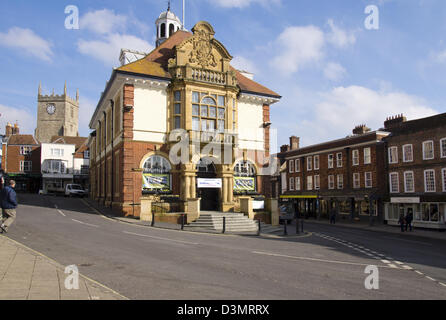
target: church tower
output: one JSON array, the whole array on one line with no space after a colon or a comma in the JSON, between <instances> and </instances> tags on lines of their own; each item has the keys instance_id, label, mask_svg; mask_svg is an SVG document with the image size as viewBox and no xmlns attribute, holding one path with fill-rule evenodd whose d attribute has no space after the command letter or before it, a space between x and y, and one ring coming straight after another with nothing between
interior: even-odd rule
<instances>
[{"instance_id":1,"label":"church tower","mask_svg":"<svg viewBox=\"0 0 446 320\"><path fill-rule=\"evenodd\" d=\"M170 11L170 0L169 2L167 11L161 13L159 17L156 21L157 31L157 36L156 45L157 47L165 41L172 35L179 30L184 29L181 21L174 13Z\"/></svg>"},{"instance_id":2,"label":"church tower","mask_svg":"<svg viewBox=\"0 0 446 320\"><path fill-rule=\"evenodd\" d=\"M78 136L79 99L79 91L77 91L75 100L67 95L67 84L65 82L64 93L61 95L54 95L54 89L51 95L42 95L42 91L41 84L39 84L38 95L37 118L37 127L35 131L35 136L38 141L42 143L50 143L53 136L67 136L74 137Z\"/></svg>"}]
</instances>

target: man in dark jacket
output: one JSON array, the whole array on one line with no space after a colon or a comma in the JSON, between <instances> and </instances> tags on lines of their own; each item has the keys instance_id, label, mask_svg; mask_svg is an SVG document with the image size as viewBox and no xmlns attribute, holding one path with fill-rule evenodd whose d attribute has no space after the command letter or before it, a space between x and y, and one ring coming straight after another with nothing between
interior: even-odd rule
<instances>
[{"instance_id":1,"label":"man in dark jacket","mask_svg":"<svg viewBox=\"0 0 446 320\"><path fill-rule=\"evenodd\" d=\"M14 180L9 181L9 186L4 187L1 191L0 196L1 205L3 217L3 221L0 226L1 231L6 233L11 225L15 221L16 215L17 202L16 193L14 189L16 184Z\"/></svg>"}]
</instances>

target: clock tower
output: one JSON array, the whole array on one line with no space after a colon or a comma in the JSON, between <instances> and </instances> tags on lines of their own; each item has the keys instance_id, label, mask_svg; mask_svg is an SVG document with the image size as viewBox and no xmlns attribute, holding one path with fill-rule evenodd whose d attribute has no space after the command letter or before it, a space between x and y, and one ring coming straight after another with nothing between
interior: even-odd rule
<instances>
[{"instance_id":1,"label":"clock tower","mask_svg":"<svg viewBox=\"0 0 446 320\"><path fill-rule=\"evenodd\" d=\"M35 131L35 136L38 141L42 143L50 143L53 136L67 136L74 137L78 136L79 99L79 92L77 91L75 99L69 97L67 93L67 86L65 82L64 92L63 95L55 95L54 92L50 95L42 95L42 91L41 84L39 84L38 95L37 118L37 127Z\"/></svg>"}]
</instances>

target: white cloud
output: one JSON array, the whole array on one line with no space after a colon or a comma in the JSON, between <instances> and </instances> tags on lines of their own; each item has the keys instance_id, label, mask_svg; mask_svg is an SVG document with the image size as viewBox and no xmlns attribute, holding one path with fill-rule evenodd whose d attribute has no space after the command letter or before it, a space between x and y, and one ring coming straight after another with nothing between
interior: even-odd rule
<instances>
[{"instance_id":1,"label":"white cloud","mask_svg":"<svg viewBox=\"0 0 446 320\"><path fill-rule=\"evenodd\" d=\"M235 68L239 70L246 71L256 74L257 72L257 68L254 63L254 62L241 56L235 56L231 62L231 65Z\"/></svg>"},{"instance_id":2,"label":"white cloud","mask_svg":"<svg viewBox=\"0 0 446 320\"><path fill-rule=\"evenodd\" d=\"M36 57L42 60L50 62L53 55L52 48L52 44L48 41L42 38L36 34L30 29L26 29L17 27L13 27L6 33L0 33L0 46L4 46L8 47L22 50L28 54Z\"/></svg>"},{"instance_id":3,"label":"white cloud","mask_svg":"<svg viewBox=\"0 0 446 320\"><path fill-rule=\"evenodd\" d=\"M127 21L127 17L123 15L115 14L113 10L104 9L100 10L88 12L80 19L80 28L84 30L84 28L99 34L104 34L111 33L117 31L121 31L125 29Z\"/></svg>"},{"instance_id":4,"label":"white cloud","mask_svg":"<svg viewBox=\"0 0 446 320\"><path fill-rule=\"evenodd\" d=\"M82 96L80 97L79 106L80 110L79 115L79 134L82 136L86 136L90 133L89 127L90 121L93 114L97 105L97 101L92 100Z\"/></svg>"},{"instance_id":5,"label":"white cloud","mask_svg":"<svg viewBox=\"0 0 446 320\"><path fill-rule=\"evenodd\" d=\"M338 81L345 77L346 73L347 73L344 67L337 63L329 62L326 66L324 70L324 74L325 78L326 78L333 81Z\"/></svg>"},{"instance_id":6,"label":"white cloud","mask_svg":"<svg viewBox=\"0 0 446 320\"><path fill-rule=\"evenodd\" d=\"M324 34L318 27L312 26L301 27L295 26L286 28L279 36L275 45L278 51L278 55L272 60L272 65L280 70L283 74L290 74L296 72L305 66L321 59L324 55L323 49L325 40L324 38Z\"/></svg>"},{"instance_id":7,"label":"white cloud","mask_svg":"<svg viewBox=\"0 0 446 320\"><path fill-rule=\"evenodd\" d=\"M430 57L429 61L430 60L436 63L445 64L446 62L446 50L438 52L432 53L431 53Z\"/></svg>"},{"instance_id":8,"label":"white cloud","mask_svg":"<svg viewBox=\"0 0 446 320\"><path fill-rule=\"evenodd\" d=\"M124 48L146 52L151 52L155 47L148 42L133 35L109 34L101 40L94 40L88 41L82 39L78 41L78 50L83 54L92 56L94 58L103 62L107 65L118 65L120 50Z\"/></svg>"},{"instance_id":9,"label":"white cloud","mask_svg":"<svg viewBox=\"0 0 446 320\"><path fill-rule=\"evenodd\" d=\"M383 123L388 116L399 114L404 114L409 120L431 116L439 112L427 105L426 101L419 97L396 91L388 92L382 92L359 86L350 86L348 87L337 87L329 92L321 94L322 100L315 105L314 112L314 118L300 124L299 133L304 141L314 143L339 138L351 134L351 130L357 125L365 123L369 127L375 130L383 127Z\"/></svg>"},{"instance_id":10,"label":"white cloud","mask_svg":"<svg viewBox=\"0 0 446 320\"><path fill-rule=\"evenodd\" d=\"M21 108L17 108L6 106L0 104L0 130L2 130L1 134L4 134L6 125L8 122L14 125L17 121L18 122L21 134L30 134L34 135L34 131L36 127L36 116L28 110Z\"/></svg>"},{"instance_id":11,"label":"white cloud","mask_svg":"<svg viewBox=\"0 0 446 320\"><path fill-rule=\"evenodd\" d=\"M350 45L352 45L356 42L356 38L353 32L350 31L346 31L340 28L335 25L333 20L329 18L328 22L327 22L331 29L331 32L327 34L327 41L334 46L340 48L344 48Z\"/></svg>"},{"instance_id":12,"label":"white cloud","mask_svg":"<svg viewBox=\"0 0 446 320\"><path fill-rule=\"evenodd\" d=\"M218 6L226 8L244 8L249 6L252 4L259 4L263 6L266 6L277 5L281 4L281 0L209 0L212 4L216 4Z\"/></svg>"}]
</instances>

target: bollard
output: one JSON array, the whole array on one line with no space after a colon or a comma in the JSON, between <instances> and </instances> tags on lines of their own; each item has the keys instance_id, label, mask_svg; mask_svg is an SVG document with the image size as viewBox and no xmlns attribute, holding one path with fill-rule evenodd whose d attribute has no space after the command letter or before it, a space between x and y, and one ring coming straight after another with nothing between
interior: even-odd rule
<instances>
[{"instance_id":1,"label":"bollard","mask_svg":"<svg viewBox=\"0 0 446 320\"><path fill-rule=\"evenodd\" d=\"M261 220L258 220L258 230L257 235L260 236L261 234Z\"/></svg>"},{"instance_id":2,"label":"bollard","mask_svg":"<svg viewBox=\"0 0 446 320\"><path fill-rule=\"evenodd\" d=\"M154 227L155 225L155 213L152 213L152 217L151 226Z\"/></svg>"},{"instance_id":3,"label":"bollard","mask_svg":"<svg viewBox=\"0 0 446 320\"><path fill-rule=\"evenodd\" d=\"M287 232L287 222L288 221L284 220L284 234L285 236L288 235Z\"/></svg>"},{"instance_id":4,"label":"bollard","mask_svg":"<svg viewBox=\"0 0 446 320\"><path fill-rule=\"evenodd\" d=\"M226 231L226 217L223 217L223 228L222 233L224 234Z\"/></svg>"},{"instance_id":5,"label":"bollard","mask_svg":"<svg viewBox=\"0 0 446 320\"><path fill-rule=\"evenodd\" d=\"M304 220L301 220L301 232L304 233Z\"/></svg>"},{"instance_id":6,"label":"bollard","mask_svg":"<svg viewBox=\"0 0 446 320\"><path fill-rule=\"evenodd\" d=\"M296 234L297 234L301 233L299 231L299 221L300 223L299 219L296 219Z\"/></svg>"},{"instance_id":7,"label":"bollard","mask_svg":"<svg viewBox=\"0 0 446 320\"><path fill-rule=\"evenodd\" d=\"M181 230L184 230L185 220L185 214L182 214L181 217Z\"/></svg>"}]
</instances>

